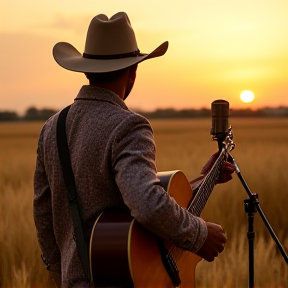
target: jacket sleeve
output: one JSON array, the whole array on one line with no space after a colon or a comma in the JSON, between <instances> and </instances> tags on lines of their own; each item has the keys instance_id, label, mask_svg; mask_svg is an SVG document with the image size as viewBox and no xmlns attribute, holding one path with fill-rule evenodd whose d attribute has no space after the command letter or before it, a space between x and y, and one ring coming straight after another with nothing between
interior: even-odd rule
<instances>
[{"instance_id":1,"label":"jacket sleeve","mask_svg":"<svg viewBox=\"0 0 288 288\"><path fill-rule=\"evenodd\" d=\"M45 129L45 125L40 134L38 145L37 154L36 167L34 175L34 193L33 212L34 220L37 232L38 242L42 251L42 259L46 266L46 268L52 272L61 273L60 256L60 252L55 239L53 225L52 209L51 200L51 191L49 186L49 182L45 171L45 167L43 161L43 136Z\"/></svg>"},{"instance_id":2,"label":"jacket sleeve","mask_svg":"<svg viewBox=\"0 0 288 288\"><path fill-rule=\"evenodd\" d=\"M136 114L132 114L120 123L113 133L112 165L115 173L115 179L123 198L124 202L129 208L133 217L146 228L160 237L171 242L181 248L193 252L197 252L202 246L207 236L207 230L205 222L184 209L173 200L164 189L160 186L155 161L155 155L156 149L152 129L149 122L142 116Z\"/></svg>"}]
</instances>

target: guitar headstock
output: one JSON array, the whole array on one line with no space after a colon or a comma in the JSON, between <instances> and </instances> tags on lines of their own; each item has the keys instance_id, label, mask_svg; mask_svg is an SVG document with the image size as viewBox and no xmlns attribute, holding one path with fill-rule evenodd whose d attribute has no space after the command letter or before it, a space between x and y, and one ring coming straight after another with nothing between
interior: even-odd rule
<instances>
[{"instance_id":1,"label":"guitar headstock","mask_svg":"<svg viewBox=\"0 0 288 288\"><path fill-rule=\"evenodd\" d=\"M230 152L234 149L236 145L233 140L233 133L231 125L228 130L228 133L226 137L222 143L224 150L225 148L226 158L228 157Z\"/></svg>"}]
</instances>

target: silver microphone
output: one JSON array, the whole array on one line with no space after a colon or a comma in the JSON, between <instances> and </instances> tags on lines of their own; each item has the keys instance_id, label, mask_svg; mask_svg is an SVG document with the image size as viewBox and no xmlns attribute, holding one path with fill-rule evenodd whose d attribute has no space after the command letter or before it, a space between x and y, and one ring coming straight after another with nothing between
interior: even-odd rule
<instances>
[{"instance_id":1,"label":"silver microphone","mask_svg":"<svg viewBox=\"0 0 288 288\"><path fill-rule=\"evenodd\" d=\"M228 121L229 115L229 104L230 103L225 100L220 99L212 102L211 105L212 123L212 127L210 133L213 137L212 139L220 141L224 140L228 133L229 125Z\"/></svg>"}]
</instances>

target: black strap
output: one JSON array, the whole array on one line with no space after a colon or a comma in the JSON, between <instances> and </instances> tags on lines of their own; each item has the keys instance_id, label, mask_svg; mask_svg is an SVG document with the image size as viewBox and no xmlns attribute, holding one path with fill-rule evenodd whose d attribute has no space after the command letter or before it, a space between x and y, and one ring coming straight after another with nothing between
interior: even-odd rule
<instances>
[{"instance_id":1,"label":"black strap","mask_svg":"<svg viewBox=\"0 0 288 288\"><path fill-rule=\"evenodd\" d=\"M77 249L83 268L87 282L90 278L89 259L88 248L87 242L84 235L82 221L81 219L79 206L77 200L77 193L74 176L71 164L71 160L68 145L66 131L66 118L71 105L69 105L60 112L57 123L57 140L58 152L63 172L64 179L66 187L68 191L69 205L71 215L73 223L74 233L76 240L76 245Z\"/></svg>"}]
</instances>

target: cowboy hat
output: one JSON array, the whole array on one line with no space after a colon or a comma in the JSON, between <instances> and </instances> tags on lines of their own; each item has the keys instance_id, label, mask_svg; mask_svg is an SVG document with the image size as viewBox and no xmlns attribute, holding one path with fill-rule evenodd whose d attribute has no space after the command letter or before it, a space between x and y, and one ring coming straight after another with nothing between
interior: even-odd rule
<instances>
[{"instance_id":1,"label":"cowboy hat","mask_svg":"<svg viewBox=\"0 0 288 288\"><path fill-rule=\"evenodd\" d=\"M85 51L82 55L75 47L68 43L64 42L60 42L55 45L53 49L53 56L56 62L61 66L66 69L78 72L93 73L102 73L114 71L122 69L143 61L146 60L164 55L168 48L168 41L164 42L149 54L140 53L137 45L136 38L128 17L126 13L120 12L111 17L109 20L105 14L99 14L93 18L89 26L86 39Z\"/></svg>"}]
</instances>

